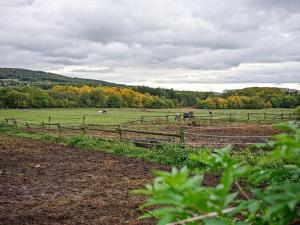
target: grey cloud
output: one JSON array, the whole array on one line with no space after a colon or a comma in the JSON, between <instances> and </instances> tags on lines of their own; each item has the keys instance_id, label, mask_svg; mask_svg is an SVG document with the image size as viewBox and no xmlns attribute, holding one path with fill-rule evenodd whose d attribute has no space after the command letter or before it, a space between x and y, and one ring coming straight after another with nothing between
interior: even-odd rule
<instances>
[{"instance_id":1,"label":"grey cloud","mask_svg":"<svg viewBox=\"0 0 300 225\"><path fill-rule=\"evenodd\" d=\"M249 5L264 9L271 10L281 10L279 11L285 10L291 12L299 12L300 10L300 2L297 0L257 0L249 0L247 1Z\"/></svg>"},{"instance_id":2,"label":"grey cloud","mask_svg":"<svg viewBox=\"0 0 300 225\"><path fill-rule=\"evenodd\" d=\"M259 80L263 82L299 82L300 78L299 66L292 70L284 65L284 69L277 68L286 63L300 65L300 2L295 0L286 1L272 0L230 0L226 1L212 0L146 0L142 1L134 0L62 0L58 1L44 0L2 0L0 4L0 53L2 57L0 66L19 67L44 70L69 71L80 76L89 76L100 79L118 79L113 82L131 80L140 81L147 80L150 76L152 81L158 80L165 81L207 82L255 82ZM266 65L272 65L268 72L264 72ZM244 70L245 65L249 66L248 71ZM181 73L173 77L172 72L178 73ZM254 65L261 66L260 71Z\"/></svg>"},{"instance_id":3,"label":"grey cloud","mask_svg":"<svg viewBox=\"0 0 300 225\"><path fill-rule=\"evenodd\" d=\"M90 68L78 69L74 69L69 72L80 73L109 73L114 71L114 68L106 67L102 67L104 68Z\"/></svg>"},{"instance_id":4,"label":"grey cloud","mask_svg":"<svg viewBox=\"0 0 300 225\"><path fill-rule=\"evenodd\" d=\"M2 4L6 6L10 6L19 7L29 6L33 4L34 2L34 0L22 0L16 1L12 0L14 1L8 0L2 0L2 2L0 2L0 4Z\"/></svg>"}]
</instances>

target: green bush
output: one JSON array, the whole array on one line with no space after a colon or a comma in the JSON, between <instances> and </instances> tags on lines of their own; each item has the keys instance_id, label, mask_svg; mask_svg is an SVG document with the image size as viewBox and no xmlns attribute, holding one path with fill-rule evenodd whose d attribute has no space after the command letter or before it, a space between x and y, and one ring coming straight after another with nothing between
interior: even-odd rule
<instances>
[{"instance_id":1,"label":"green bush","mask_svg":"<svg viewBox=\"0 0 300 225\"><path fill-rule=\"evenodd\" d=\"M98 138L86 136L76 136L72 137L67 140L67 144L72 147L76 147L88 149L99 150L119 155L130 157L144 158L147 159L152 157L148 157L148 156L150 152L149 150L137 147L132 143L127 143L119 141L113 140L115 141L109 140L103 140Z\"/></svg>"},{"instance_id":2,"label":"green bush","mask_svg":"<svg viewBox=\"0 0 300 225\"><path fill-rule=\"evenodd\" d=\"M198 151L181 144L160 143L162 144L160 144L156 145L153 151L154 151L154 156L156 161L162 163L169 165L176 166L181 166L185 165L192 168L199 166L203 166L203 165L190 159L189 156L191 153L195 153Z\"/></svg>"},{"instance_id":3,"label":"green bush","mask_svg":"<svg viewBox=\"0 0 300 225\"><path fill-rule=\"evenodd\" d=\"M90 149L100 150L123 156L130 157L144 158L150 161L162 163L168 165L177 166L181 166L185 165L191 168L196 168L203 167L203 164L190 159L189 156L191 153L195 153L199 150L192 149L180 144L176 144L162 143L157 145L151 150L135 146L133 143L128 143L120 141L116 141L102 140L97 138L85 136L75 136L67 139L67 144L72 147L77 147L81 148ZM204 151L204 149L201 150Z\"/></svg>"},{"instance_id":4,"label":"green bush","mask_svg":"<svg viewBox=\"0 0 300 225\"><path fill-rule=\"evenodd\" d=\"M111 146L113 150L113 153L120 155L122 155L130 157L138 157L147 158L148 150L146 149L141 148L136 146L132 143L125 143L120 141L118 142L119 141L112 143Z\"/></svg>"},{"instance_id":5,"label":"green bush","mask_svg":"<svg viewBox=\"0 0 300 225\"><path fill-rule=\"evenodd\" d=\"M67 146L68 145L72 147L78 147L92 149L97 147L97 140L94 138L87 136L73 136L75 137L68 138L67 142Z\"/></svg>"},{"instance_id":6,"label":"green bush","mask_svg":"<svg viewBox=\"0 0 300 225\"><path fill-rule=\"evenodd\" d=\"M215 187L209 187L202 184L204 172L199 172L191 171L186 167L179 169L173 168L171 172L156 172L157 177L153 184L149 184L143 189L136 192L148 196L148 201L141 207L150 208L142 218L154 217L159 220L159 224L167 224L173 222L178 222L173 224L238 225L279 225L300 224L300 130L296 123L279 124L277 127L284 130L284 133L274 136L274 140L258 146L262 148L272 149L267 152L259 160L257 164L252 159L251 154L244 159L235 157L230 146L212 151L200 151L191 155L190 158L195 161L207 165L206 173L211 173L220 172L220 178Z\"/></svg>"}]
</instances>

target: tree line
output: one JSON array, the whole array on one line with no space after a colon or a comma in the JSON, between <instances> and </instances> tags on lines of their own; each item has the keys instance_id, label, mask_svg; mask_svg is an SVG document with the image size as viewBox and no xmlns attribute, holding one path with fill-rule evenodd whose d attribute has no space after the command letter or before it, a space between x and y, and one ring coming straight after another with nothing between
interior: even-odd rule
<instances>
[{"instance_id":1,"label":"tree line","mask_svg":"<svg viewBox=\"0 0 300 225\"><path fill-rule=\"evenodd\" d=\"M155 109L164 108L191 107L209 109L249 109L272 108L293 108L300 105L300 96L298 91L292 90L286 90L278 88L247 88L239 90L233 90L222 93L183 91L178 91L171 89L140 87L124 87L102 86L76 85L55 85L48 89L43 89L36 86L28 86L6 87L0 88L0 108L38 108L57 107L61 108L80 107L99 107L118 108L122 107L137 108L151 108Z\"/></svg>"},{"instance_id":2,"label":"tree line","mask_svg":"<svg viewBox=\"0 0 300 225\"><path fill-rule=\"evenodd\" d=\"M184 91L176 91L172 89L154 88L140 86L133 89L142 93L149 93L153 95L170 99L174 100L179 107L191 107L207 109L250 109L273 108L293 108L300 105L300 92L296 90L278 88L268 87L253 87L235 90L229 90L222 93L206 92Z\"/></svg>"},{"instance_id":3,"label":"tree line","mask_svg":"<svg viewBox=\"0 0 300 225\"><path fill-rule=\"evenodd\" d=\"M44 90L38 87L33 86L21 87L10 87L0 88L0 107L5 108L39 108L56 107L61 108L84 107L99 107L118 108L122 107L137 108L173 108L176 106L173 100L167 99L163 97L153 96L149 94L143 94L128 88L102 86L94 87L85 85L81 86L57 85L48 90Z\"/></svg>"},{"instance_id":4,"label":"tree line","mask_svg":"<svg viewBox=\"0 0 300 225\"><path fill-rule=\"evenodd\" d=\"M197 97L196 104L197 108L220 109L250 109L273 108L294 108L300 104L300 98L299 91L287 89L273 88L266 87L262 88L256 87L251 87L238 90L233 90L227 91L223 94L219 96L210 96L204 100Z\"/></svg>"}]
</instances>

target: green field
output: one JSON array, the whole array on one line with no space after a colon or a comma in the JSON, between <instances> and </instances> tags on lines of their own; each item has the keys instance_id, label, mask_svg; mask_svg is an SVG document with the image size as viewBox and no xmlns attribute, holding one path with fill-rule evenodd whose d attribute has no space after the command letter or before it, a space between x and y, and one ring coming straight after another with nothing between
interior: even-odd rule
<instances>
[{"instance_id":1,"label":"green field","mask_svg":"<svg viewBox=\"0 0 300 225\"><path fill-rule=\"evenodd\" d=\"M161 109L155 110L151 109L144 111L137 109L107 109L107 114L96 113L100 110L96 108L75 108L73 109L4 109L0 110L0 121L2 121L6 118L13 118L21 122L30 122L35 123L48 122L50 115L51 119L51 122L59 122L62 124L81 124L84 116L86 117L86 123L94 123L117 124L125 123L126 122L140 119L142 115L145 116L145 120L151 120L146 116L173 115L177 112L182 112L194 111L195 115L204 114L208 115L208 110L198 109ZM239 110L234 109L230 110L213 110L213 115L222 114L227 114L231 113L234 119L239 120L246 120L248 113L268 113L272 114L289 113L294 111L291 109L272 109L250 110ZM263 114L251 117L251 120L258 120L263 118Z\"/></svg>"}]
</instances>

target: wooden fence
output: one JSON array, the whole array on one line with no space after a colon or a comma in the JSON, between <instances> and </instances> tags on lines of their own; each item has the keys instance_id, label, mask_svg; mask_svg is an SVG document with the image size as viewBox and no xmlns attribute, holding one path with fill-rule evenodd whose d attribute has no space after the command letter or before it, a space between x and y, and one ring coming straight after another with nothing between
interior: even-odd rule
<instances>
[{"instance_id":1,"label":"wooden fence","mask_svg":"<svg viewBox=\"0 0 300 225\"><path fill-rule=\"evenodd\" d=\"M35 127L40 127L45 130L51 127L57 127L57 129L59 133L59 135L62 135L64 129L67 130L82 131L83 135L84 134L88 131L100 131L104 132L115 133L119 135L120 140L123 140L123 134L126 133L130 133L143 134L161 136L170 137L174 137L179 139L179 143L184 143L184 133L182 128L179 128L179 129L178 133L165 132L140 130L122 128L121 125L120 125L105 124L105 126L113 127L109 129L106 128L96 127L95 124L91 124L91 125L83 123L77 126L73 126L73 127L60 124L61 123L54 123L44 122L44 121L39 124L40 123L30 123L28 122L22 123L13 118L6 118L5 121L6 124L14 127L23 126L28 129Z\"/></svg>"},{"instance_id":2,"label":"wooden fence","mask_svg":"<svg viewBox=\"0 0 300 225\"><path fill-rule=\"evenodd\" d=\"M297 119L295 113L262 113L248 112L247 114L223 113L198 114L194 115L193 118L183 119L181 114L178 120L175 119L175 114L148 116L144 116L142 115L140 119L131 122L135 123L137 122L142 124L153 123L155 122L160 124L164 123L173 122L191 121L200 120L204 120L212 122L215 121L226 121L230 122L239 121L248 122L255 121L259 122L266 121L274 122L272 121L285 121Z\"/></svg>"},{"instance_id":3,"label":"wooden fence","mask_svg":"<svg viewBox=\"0 0 300 225\"><path fill-rule=\"evenodd\" d=\"M150 135L166 137L173 137L177 139L179 143L186 144L193 144L189 141L198 138L196 143L201 143L213 139L212 144L225 144L219 139L225 139L230 140L228 144L230 143L235 144L251 144L255 143L253 137L259 141L268 139L271 136L247 135L242 135L220 134L222 135L214 134L207 134L202 132L208 128L202 127L204 130L194 131L190 131L189 128L195 128L192 126L178 126L178 132L158 131L146 130L130 129L123 127L120 125L107 124L103 124L103 126L92 124L79 124L72 126L68 125L64 125L60 123L51 123L45 122L37 123L33 123L18 121L13 118L6 118L4 122L8 125L18 128L24 127L28 130L32 128L38 128L43 130L52 132L56 130L61 137L64 133L71 135L67 130L79 131L82 132L82 135L86 135L90 131L98 131L116 134L120 140L127 140L137 142L132 137L128 139L125 135L127 133L143 134ZM151 142L154 139L146 139L146 142L149 141ZM269 125L260 125L263 126L271 126ZM246 139L253 140L250 142ZM110 135L106 135L105 134L106 138ZM155 140L160 142L162 140ZM215 129L221 129L220 127Z\"/></svg>"}]
</instances>

